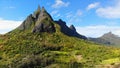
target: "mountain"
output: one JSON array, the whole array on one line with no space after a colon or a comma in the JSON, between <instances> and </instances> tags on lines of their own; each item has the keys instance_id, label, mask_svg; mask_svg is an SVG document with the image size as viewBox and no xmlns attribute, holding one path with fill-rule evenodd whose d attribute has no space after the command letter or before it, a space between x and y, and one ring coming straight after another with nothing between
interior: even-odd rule
<instances>
[{"instance_id":1,"label":"mountain","mask_svg":"<svg viewBox=\"0 0 120 68\"><path fill-rule=\"evenodd\" d=\"M38 9L33 13L35 14L30 14L27 18L17 29L20 30L29 30L34 33L36 32L40 33L38 32L55 32L55 28L53 23L53 19L52 18L49 14L45 9L43 6L41 10L39 6Z\"/></svg>"},{"instance_id":2,"label":"mountain","mask_svg":"<svg viewBox=\"0 0 120 68\"><path fill-rule=\"evenodd\" d=\"M120 37L116 35L112 34L112 32L109 32L107 33L102 36L98 38L90 38L88 39L94 42L102 44L115 46L120 47Z\"/></svg>"},{"instance_id":3,"label":"mountain","mask_svg":"<svg viewBox=\"0 0 120 68\"><path fill-rule=\"evenodd\" d=\"M50 15L45 9L43 6L42 9L39 7L38 8L34 13L29 15L25 21L16 29L21 30L25 30L30 31L34 33L38 32L38 33L42 32L46 32L51 33L56 32L55 24L58 24L60 27L61 32L62 32L67 35L70 36L79 37L77 38L86 39L88 38L84 36L79 34L78 32L77 34L75 27L73 25L69 28L64 21L61 20L61 19L57 21L54 21Z\"/></svg>"},{"instance_id":4,"label":"mountain","mask_svg":"<svg viewBox=\"0 0 120 68\"><path fill-rule=\"evenodd\" d=\"M120 49L117 48L104 46L96 44L87 40L86 41L86 37L81 35L77 33L75 28L72 24L70 27L67 26L65 22L60 19L58 21L54 21L50 15L45 9L44 7L40 8L40 5L37 10L32 14L30 14L22 24L17 28L11 31L6 34L2 35L0 35L0 68L99 68L108 67L108 65L111 67L119 67L120 61Z\"/></svg>"}]
</instances>

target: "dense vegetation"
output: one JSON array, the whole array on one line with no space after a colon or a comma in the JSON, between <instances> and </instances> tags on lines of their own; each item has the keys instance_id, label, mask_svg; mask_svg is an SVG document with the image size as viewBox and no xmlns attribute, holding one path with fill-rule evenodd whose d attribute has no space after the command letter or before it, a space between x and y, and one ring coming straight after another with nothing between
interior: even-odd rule
<instances>
[{"instance_id":1,"label":"dense vegetation","mask_svg":"<svg viewBox=\"0 0 120 68\"><path fill-rule=\"evenodd\" d=\"M65 35L59 31L57 31L54 33L46 33L48 32L40 33L32 33L24 31L22 33L16 30L12 32L5 35L1 35L0 38L0 68L38 68L44 67L48 68L52 68L54 67L59 68L63 67L64 68L78 68L85 67L92 68L98 65L104 66L104 65L108 64L115 65L115 63L119 63L120 61L120 49L115 48L111 47L107 47L99 45L97 45L91 42L73 37L70 37Z\"/></svg>"}]
</instances>

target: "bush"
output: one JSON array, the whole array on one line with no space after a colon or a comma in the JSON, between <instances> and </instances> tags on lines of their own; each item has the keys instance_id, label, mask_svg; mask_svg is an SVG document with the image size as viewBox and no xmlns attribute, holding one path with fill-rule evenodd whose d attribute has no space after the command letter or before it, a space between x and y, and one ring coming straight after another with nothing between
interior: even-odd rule
<instances>
[{"instance_id":1,"label":"bush","mask_svg":"<svg viewBox=\"0 0 120 68\"><path fill-rule=\"evenodd\" d=\"M29 55L23 58L22 59L22 60L14 63L13 61L13 63L9 65L9 67L14 68L31 68L40 67L44 67L49 65L54 62L53 58L51 57L37 56L33 55Z\"/></svg>"}]
</instances>

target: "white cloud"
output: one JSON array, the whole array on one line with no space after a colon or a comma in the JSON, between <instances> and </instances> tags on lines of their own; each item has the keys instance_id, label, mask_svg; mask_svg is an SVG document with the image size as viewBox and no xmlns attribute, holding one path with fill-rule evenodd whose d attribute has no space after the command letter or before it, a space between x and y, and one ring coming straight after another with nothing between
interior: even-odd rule
<instances>
[{"instance_id":1,"label":"white cloud","mask_svg":"<svg viewBox=\"0 0 120 68\"><path fill-rule=\"evenodd\" d=\"M96 12L100 17L107 18L120 18L120 0L116 0L115 5L113 6L102 7L97 9Z\"/></svg>"},{"instance_id":2,"label":"white cloud","mask_svg":"<svg viewBox=\"0 0 120 68\"><path fill-rule=\"evenodd\" d=\"M78 23L81 22L81 18L80 18L82 15L83 14L81 10L79 8L77 11L73 13L72 11L71 13L71 11L65 14L65 15L67 19L67 20L68 23L66 24L70 25L74 23Z\"/></svg>"},{"instance_id":3,"label":"white cloud","mask_svg":"<svg viewBox=\"0 0 120 68\"><path fill-rule=\"evenodd\" d=\"M19 26L22 22L23 21L19 21L9 20L5 20L1 18L0 21L0 34L4 34L14 29Z\"/></svg>"},{"instance_id":4,"label":"white cloud","mask_svg":"<svg viewBox=\"0 0 120 68\"><path fill-rule=\"evenodd\" d=\"M83 15L82 14L81 10L77 10L77 13L75 13L79 16Z\"/></svg>"},{"instance_id":5,"label":"white cloud","mask_svg":"<svg viewBox=\"0 0 120 68\"><path fill-rule=\"evenodd\" d=\"M97 25L95 26L91 26L79 27L80 26L76 27L76 28L78 32L79 33L88 37L99 37L106 33L111 31L113 33L119 36L120 36L120 27L118 26L111 26L101 25Z\"/></svg>"},{"instance_id":6,"label":"white cloud","mask_svg":"<svg viewBox=\"0 0 120 68\"><path fill-rule=\"evenodd\" d=\"M57 14L56 17L56 18L61 16L61 14Z\"/></svg>"},{"instance_id":7,"label":"white cloud","mask_svg":"<svg viewBox=\"0 0 120 68\"><path fill-rule=\"evenodd\" d=\"M59 12L58 10L55 10L50 13L54 19L57 19L62 16Z\"/></svg>"},{"instance_id":8,"label":"white cloud","mask_svg":"<svg viewBox=\"0 0 120 68\"><path fill-rule=\"evenodd\" d=\"M53 16L57 14L58 12L58 10L55 10L51 12L51 16L52 14Z\"/></svg>"},{"instance_id":9,"label":"white cloud","mask_svg":"<svg viewBox=\"0 0 120 68\"><path fill-rule=\"evenodd\" d=\"M65 7L69 7L67 6L71 3L67 2L63 2L62 0L55 0L55 4L52 5L53 8L58 8Z\"/></svg>"},{"instance_id":10,"label":"white cloud","mask_svg":"<svg viewBox=\"0 0 120 68\"><path fill-rule=\"evenodd\" d=\"M15 9L17 7L11 6L8 6L4 8L8 9Z\"/></svg>"},{"instance_id":11,"label":"white cloud","mask_svg":"<svg viewBox=\"0 0 120 68\"><path fill-rule=\"evenodd\" d=\"M89 10L95 8L97 8L98 7L100 3L98 2L94 2L96 3L89 4L87 8L85 9Z\"/></svg>"}]
</instances>

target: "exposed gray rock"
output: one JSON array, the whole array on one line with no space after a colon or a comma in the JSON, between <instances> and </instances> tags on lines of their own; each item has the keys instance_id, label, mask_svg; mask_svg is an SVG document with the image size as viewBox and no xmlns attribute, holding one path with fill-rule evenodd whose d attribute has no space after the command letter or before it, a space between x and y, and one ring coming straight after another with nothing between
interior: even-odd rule
<instances>
[{"instance_id":1,"label":"exposed gray rock","mask_svg":"<svg viewBox=\"0 0 120 68\"><path fill-rule=\"evenodd\" d=\"M42 9L39 15L35 24L35 26L32 31L33 32L51 32L49 33L54 32L56 31L53 23L52 24L53 20L52 17L51 17L47 11L46 11L44 7L42 7Z\"/></svg>"},{"instance_id":2,"label":"exposed gray rock","mask_svg":"<svg viewBox=\"0 0 120 68\"><path fill-rule=\"evenodd\" d=\"M38 16L35 26L37 26L41 21L46 20L49 22L49 21L53 21L52 17L51 17L47 11L46 11L44 7L42 7L40 14Z\"/></svg>"},{"instance_id":3,"label":"exposed gray rock","mask_svg":"<svg viewBox=\"0 0 120 68\"><path fill-rule=\"evenodd\" d=\"M52 17L51 17L47 11L46 11L44 7L43 6L41 10L40 6L38 6L38 8L34 13L29 15L26 19L18 28L18 29L23 30L32 30L33 33L38 32L51 32L49 33L54 32L56 31L53 23L52 23L53 21Z\"/></svg>"},{"instance_id":4,"label":"exposed gray rock","mask_svg":"<svg viewBox=\"0 0 120 68\"><path fill-rule=\"evenodd\" d=\"M45 23L40 23L39 25L35 26L32 32L34 33L37 32L46 32L51 33L55 32L55 29L54 24L51 23L50 25L46 25Z\"/></svg>"},{"instance_id":5,"label":"exposed gray rock","mask_svg":"<svg viewBox=\"0 0 120 68\"><path fill-rule=\"evenodd\" d=\"M41 9L39 5L37 9L33 14L33 17L37 20L38 17L41 11Z\"/></svg>"},{"instance_id":6,"label":"exposed gray rock","mask_svg":"<svg viewBox=\"0 0 120 68\"><path fill-rule=\"evenodd\" d=\"M29 29L32 25L33 23L34 25L34 19L31 13L27 18L18 28L18 29L22 30Z\"/></svg>"}]
</instances>

